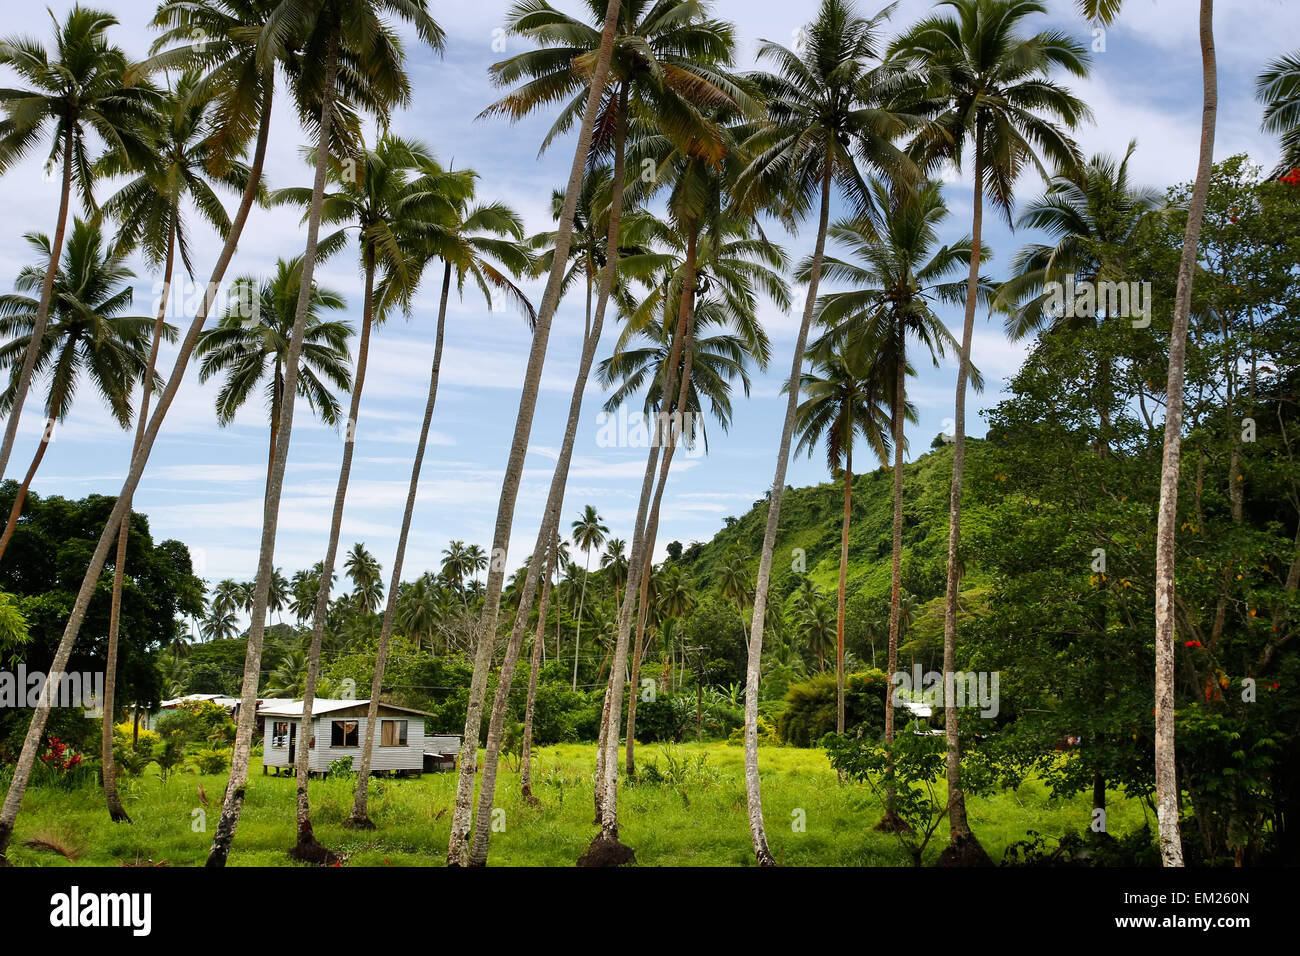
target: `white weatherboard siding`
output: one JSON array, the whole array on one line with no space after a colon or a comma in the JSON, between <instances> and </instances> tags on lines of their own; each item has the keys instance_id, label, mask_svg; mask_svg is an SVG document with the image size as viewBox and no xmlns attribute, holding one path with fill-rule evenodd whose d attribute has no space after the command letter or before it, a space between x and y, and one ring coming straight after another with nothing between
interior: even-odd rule
<instances>
[{"instance_id":1,"label":"white weatherboard siding","mask_svg":"<svg viewBox=\"0 0 1300 956\"><path fill-rule=\"evenodd\" d=\"M379 716L381 726L376 728L371 767L373 772L404 770L422 771L426 741L423 716L412 712L395 711ZM316 745L310 750L309 772L324 773L335 760L351 757L354 771L359 769L362 746L365 738L366 720L363 707L360 715L350 714L345 710L334 709L312 717ZM287 723L295 732L295 748L307 745L313 734L303 734L300 727L301 717L264 711L265 731L263 750L263 764L268 767L291 767L288 733L279 738L275 733L275 723ZM407 722L407 742L405 746L382 746L382 722L386 720L403 720ZM357 746L330 746L334 721L345 721L357 724Z\"/></svg>"},{"instance_id":2,"label":"white weatherboard siding","mask_svg":"<svg viewBox=\"0 0 1300 956\"><path fill-rule=\"evenodd\" d=\"M381 727L376 727L371 766L372 771L405 770L423 770L424 719L402 714L380 718L381 724L384 719L406 720L408 725L407 746L381 746ZM333 714L312 718L316 728L316 746L311 752L309 766L310 772L325 772L334 761L344 757L353 757L353 770L359 770L362 747L333 747L329 745L333 721L339 719L358 723L358 744L364 744L366 729L366 717L338 717Z\"/></svg>"}]
</instances>

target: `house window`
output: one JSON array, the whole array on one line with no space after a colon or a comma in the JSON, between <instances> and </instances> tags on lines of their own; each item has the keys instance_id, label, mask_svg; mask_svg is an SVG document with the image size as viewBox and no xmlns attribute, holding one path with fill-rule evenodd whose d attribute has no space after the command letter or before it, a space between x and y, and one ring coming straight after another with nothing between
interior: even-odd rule
<instances>
[{"instance_id":1,"label":"house window","mask_svg":"<svg viewBox=\"0 0 1300 956\"><path fill-rule=\"evenodd\" d=\"M289 721L273 721L272 746L278 748L282 748L287 747L289 731Z\"/></svg>"},{"instance_id":2,"label":"house window","mask_svg":"<svg viewBox=\"0 0 1300 956\"><path fill-rule=\"evenodd\" d=\"M381 746L389 747L398 746L406 746L408 739L408 720L382 720L381 725Z\"/></svg>"},{"instance_id":3,"label":"house window","mask_svg":"<svg viewBox=\"0 0 1300 956\"><path fill-rule=\"evenodd\" d=\"M331 747L355 747L359 745L357 721L333 721L331 732Z\"/></svg>"}]
</instances>

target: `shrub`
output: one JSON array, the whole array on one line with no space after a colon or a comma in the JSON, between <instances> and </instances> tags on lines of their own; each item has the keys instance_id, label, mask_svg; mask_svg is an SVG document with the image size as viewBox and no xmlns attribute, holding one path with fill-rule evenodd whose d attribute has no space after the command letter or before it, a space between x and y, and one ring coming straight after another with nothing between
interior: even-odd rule
<instances>
[{"instance_id":1,"label":"shrub","mask_svg":"<svg viewBox=\"0 0 1300 956\"><path fill-rule=\"evenodd\" d=\"M329 765L326 771L326 779L343 779L354 776L353 763L352 757L348 756L343 756L332 761Z\"/></svg>"},{"instance_id":2,"label":"shrub","mask_svg":"<svg viewBox=\"0 0 1300 956\"><path fill-rule=\"evenodd\" d=\"M211 775L223 773L229 767L230 759L230 750L212 748L199 750L193 755L196 767L201 775Z\"/></svg>"},{"instance_id":3,"label":"shrub","mask_svg":"<svg viewBox=\"0 0 1300 956\"><path fill-rule=\"evenodd\" d=\"M835 674L827 672L817 675L803 683L791 685L786 695L786 707L776 720L777 734L783 742L804 747L814 746L828 733L835 732L837 721L837 691ZM847 734L860 727L864 736L877 737L883 730L883 713L889 680L881 670L869 670L845 675L845 721Z\"/></svg>"}]
</instances>

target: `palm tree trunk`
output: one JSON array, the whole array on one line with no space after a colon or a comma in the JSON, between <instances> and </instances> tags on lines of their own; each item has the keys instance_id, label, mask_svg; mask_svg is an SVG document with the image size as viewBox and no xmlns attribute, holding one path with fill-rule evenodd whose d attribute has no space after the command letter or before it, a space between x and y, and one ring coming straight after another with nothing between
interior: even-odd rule
<instances>
[{"instance_id":1,"label":"palm tree trunk","mask_svg":"<svg viewBox=\"0 0 1300 956\"><path fill-rule=\"evenodd\" d=\"M960 356L955 396L953 468L951 481L946 593L944 623L944 691L953 683L960 576L959 548L965 457L965 405L978 290L982 234L984 159L983 153L984 133L982 121L976 120L971 253ZM950 833L949 851L955 853L961 863L964 852L972 854L971 862L984 862L987 858L969 828L960 778L960 749L957 708L951 694L945 693L946 760ZM897 669L896 646L891 645L890 675ZM886 708L892 724L892 702ZM888 733L888 741L892 743L892 725Z\"/></svg>"},{"instance_id":2,"label":"palm tree trunk","mask_svg":"<svg viewBox=\"0 0 1300 956\"><path fill-rule=\"evenodd\" d=\"M110 610L110 619L107 646L101 741L102 776L108 811L113 822L131 822L122 804L117 786L115 762L113 758L113 743L119 627L129 531L130 513L128 509L119 527ZM141 402L137 415L136 430L131 456L137 453L143 440L153 388L157 358L160 347L173 273L176 236L176 210L170 225L160 304L154 325L150 351L143 379Z\"/></svg>"},{"instance_id":3,"label":"palm tree trunk","mask_svg":"<svg viewBox=\"0 0 1300 956\"><path fill-rule=\"evenodd\" d=\"M500 495L486 589L469 695L461 755L461 765L448 849L447 865L463 865L468 859L478 741L505 571L505 560L520 481L539 389L552 320L559 301L561 285L571 243L573 221L599 104L604 94L621 6L618 0L608 0L597 64L593 73L558 226L552 267L538 314L510 452Z\"/></svg>"},{"instance_id":4,"label":"palm tree trunk","mask_svg":"<svg viewBox=\"0 0 1300 956\"><path fill-rule=\"evenodd\" d=\"M258 565L234 751L220 819L206 865L212 867L224 867L236 832L244 799L255 720L268 595L273 566L279 507L292 430L299 361L311 296L329 152L335 90L338 69L339 25L333 24L325 62L314 183L308 218L306 246L301 266L300 286L287 358L274 466L268 479ZM305 738L303 749L310 751L310 725L305 718L301 723Z\"/></svg>"},{"instance_id":5,"label":"palm tree trunk","mask_svg":"<svg viewBox=\"0 0 1300 956\"><path fill-rule=\"evenodd\" d=\"M887 663L887 672L890 676L886 697L886 743L892 743L894 731L894 711L892 700L893 675L897 669L897 656L901 630L901 569L904 448L904 435L906 404L906 356L904 334L901 324L897 336L894 402L891 412L894 450L893 475L893 500L891 562L891 587ZM889 808L895 796L888 792L886 818L897 827L899 821Z\"/></svg>"},{"instance_id":6,"label":"palm tree trunk","mask_svg":"<svg viewBox=\"0 0 1300 956\"><path fill-rule=\"evenodd\" d=\"M373 824L368 817L368 781L374 749L374 728L378 720L378 708L397 604L397 598L421 472L437 395L451 276L451 264L446 262L444 268L428 394L424 416L413 462L406 503L393 564L389 590L382 623L367 713L366 726L352 811L345 825L355 828L372 828Z\"/></svg>"},{"instance_id":7,"label":"palm tree trunk","mask_svg":"<svg viewBox=\"0 0 1300 956\"><path fill-rule=\"evenodd\" d=\"M65 119L66 126L62 154L62 177L59 208L49 262L44 279L39 303L30 339L19 374L0 452L0 477L4 476L13 447L22 410L48 320L53 288L65 237L71 190L73 151L72 121Z\"/></svg>"},{"instance_id":8,"label":"palm tree trunk","mask_svg":"<svg viewBox=\"0 0 1300 956\"><path fill-rule=\"evenodd\" d=\"M576 693L579 661L580 639L582 617L585 600L585 592L589 570L590 553L589 549L586 553L586 561L584 567L584 577L582 587L580 591L580 599L576 624L574 655L574 661L571 690ZM557 641L557 653L558 651L558 639Z\"/></svg>"},{"instance_id":9,"label":"palm tree trunk","mask_svg":"<svg viewBox=\"0 0 1300 956\"><path fill-rule=\"evenodd\" d=\"M600 725L597 742L596 764L593 779L593 797L595 812L593 824L599 826L603 818L604 792L603 782L604 778L604 769L607 752L605 744L608 736L608 724L611 698L615 692L616 684L614 673L611 669L606 680L606 687L602 705ZM604 676L605 664L603 660L601 667L601 676Z\"/></svg>"},{"instance_id":10,"label":"palm tree trunk","mask_svg":"<svg viewBox=\"0 0 1300 956\"><path fill-rule=\"evenodd\" d=\"M520 788L522 797L531 804L536 805L540 803L532 792L532 750L536 695L545 634L545 625L551 590L551 579L559 546L554 546L550 551L538 607L538 621L530 663L530 672L521 750Z\"/></svg>"},{"instance_id":11,"label":"palm tree trunk","mask_svg":"<svg viewBox=\"0 0 1300 956\"><path fill-rule=\"evenodd\" d=\"M542 523L525 577L520 603L501 667L489 725L475 825L467 862L473 866L485 865L490 841L492 801L494 797L501 738L514 671L541 569L540 557L557 535L570 464L576 439L586 385L617 271L619 237L624 189L628 91L625 85L620 92L614 137L615 156L607 237L607 261L601 277L595 316L585 341L575 382L559 458L554 472ZM575 640L575 691L577 659Z\"/></svg>"},{"instance_id":12,"label":"palm tree trunk","mask_svg":"<svg viewBox=\"0 0 1300 956\"><path fill-rule=\"evenodd\" d=\"M264 490L269 486L270 478L274 470L275 462L276 446L278 438L280 421L280 408L283 392L283 375L279 358L277 357L274 364L272 383L272 396L270 414L270 432L267 456L266 484Z\"/></svg>"},{"instance_id":13,"label":"palm tree trunk","mask_svg":"<svg viewBox=\"0 0 1300 956\"><path fill-rule=\"evenodd\" d=\"M1159 839L1164 866L1183 866L1183 859L1178 812L1179 802L1175 747L1175 630L1174 597L1175 546L1186 346L1197 249L1212 168L1218 98L1212 0L1201 0L1199 27L1202 56L1204 93L1200 150L1196 180L1188 206L1188 216L1177 281L1166 392L1167 400L1156 549L1155 596L1156 635L1155 694L1155 777Z\"/></svg>"},{"instance_id":14,"label":"palm tree trunk","mask_svg":"<svg viewBox=\"0 0 1300 956\"><path fill-rule=\"evenodd\" d=\"M52 418L47 423L37 450L20 486L17 491L3 534L0 538L0 558L2 558L16 528L28 490L51 441L54 423Z\"/></svg>"},{"instance_id":15,"label":"palm tree trunk","mask_svg":"<svg viewBox=\"0 0 1300 956\"><path fill-rule=\"evenodd\" d=\"M619 623L611 666L612 693L608 695L608 715L605 729L603 779L597 779L596 786L604 791L601 796L601 829L578 864L608 865L631 861L632 853L618 841L617 798L618 749L622 698L618 683L626 672L632 619L644 566L652 557L647 552L648 513L663 432L657 421L647 461L634 529L624 596L619 612ZM679 369L683 354L690 356L689 344L694 313L690 305L694 292L698 230L692 227L688 239L680 307L666 367L659 408L669 414L674 407L673 398L678 395ZM665 469L674 447L671 438L665 450ZM685 407L685 394L678 398L677 407Z\"/></svg>"},{"instance_id":16,"label":"palm tree trunk","mask_svg":"<svg viewBox=\"0 0 1300 956\"><path fill-rule=\"evenodd\" d=\"M212 273L203 301L182 342L176 361L147 430L141 447L134 457L120 493L102 531L79 589L49 672L50 682L62 675L83 622L88 605L96 589L111 546L129 509L131 496L139 482L154 442L182 380L185 369L210 310L216 291L232 258L258 190L269 136L272 88L267 87L249 177L241 202ZM50 702L43 699L34 710L0 815L0 865L6 865L5 855L48 719Z\"/></svg>"},{"instance_id":17,"label":"palm tree trunk","mask_svg":"<svg viewBox=\"0 0 1300 956\"><path fill-rule=\"evenodd\" d=\"M769 509L755 587L754 607L747 653L744 742L747 809L756 861L761 866L774 866L775 862L768 845L762 811L757 749L758 705L764 627L777 529L789 455L798 403L807 338L814 310L821 273L828 227L832 177L832 165L828 154L822 178L819 226L809 273L809 283L804 312L795 345L789 382L787 406L769 501Z\"/></svg>"},{"instance_id":18,"label":"palm tree trunk","mask_svg":"<svg viewBox=\"0 0 1300 956\"><path fill-rule=\"evenodd\" d=\"M672 434L669 447L665 451L649 514L643 550L645 557L638 597L638 617L629 678L629 689L625 752L625 771L629 778L635 774L635 728L640 669L648 611L648 593L661 504L678 435ZM692 282L690 295L683 301L690 314L687 324L688 338L684 345L685 355L675 411L681 418L681 431L685 430L686 398L689 394L693 356L691 341L694 319L695 296ZM694 220L690 225L691 233L688 248L687 274L694 277L694 239L698 236L699 222Z\"/></svg>"},{"instance_id":19,"label":"palm tree trunk","mask_svg":"<svg viewBox=\"0 0 1300 956\"><path fill-rule=\"evenodd\" d=\"M367 369L370 338L373 324L374 270L373 252L367 249L363 253L366 259L363 298L363 318L357 353L349 412L345 429L343 453L336 488L326 552L322 562L321 578L314 611L314 620L303 690L301 726L308 737L305 745L300 744L295 755L297 841L290 851L291 858L324 865L334 862L335 855L315 839L310 814L309 792L312 715L319 672L321 650L348 486L361 401ZM366 731L368 739L373 736L373 724L368 720ZM390 602L396 595L395 587L389 594Z\"/></svg>"},{"instance_id":20,"label":"palm tree trunk","mask_svg":"<svg viewBox=\"0 0 1300 956\"><path fill-rule=\"evenodd\" d=\"M844 503L841 533L840 562L837 595L837 734L845 733L845 702L844 669L846 594L852 491L852 436L850 435L846 448L846 460L844 472Z\"/></svg>"}]
</instances>

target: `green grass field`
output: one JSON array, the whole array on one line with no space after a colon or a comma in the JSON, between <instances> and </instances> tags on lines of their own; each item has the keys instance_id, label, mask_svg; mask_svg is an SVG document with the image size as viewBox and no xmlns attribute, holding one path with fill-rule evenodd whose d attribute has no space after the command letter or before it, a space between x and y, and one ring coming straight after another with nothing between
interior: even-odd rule
<instances>
[{"instance_id":1,"label":"green grass field","mask_svg":"<svg viewBox=\"0 0 1300 956\"><path fill-rule=\"evenodd\" d=\"M143 777L124 782L124 797L133 825L111 824L98 789L32 788L27 795L9 855L14 864L32 866L81 865L107 866L150 861L174 866L203 864L215 825L226 777L176 773L164 784L151 769ZM715 743L637 747L638 766L685 767L672 782L620 784L620 826L622 840L636 851L639 866L749 865L753 862L746 819L742 748ZM760 751L765 815L773 854L784 865L910 866L910 857L893 835L873 831L881 811L863 785L838 783L823 751L775 747ZM441 866L447 846L457 775L445 773L372 782L371 813L379 829L361 834L341 828L353 800L351 779L321 780L310 783L316 836L353 866ZM592 837L594 744L545 747L535 757L534 790L542 805L532 808L520 798L517 773L504 765L498 779L498 802L505 830L493 834L490 862L495 865L572 865ZM1042 784L1032 780L1016 790L968 800L971 825L995 861L1031 828L1050 838L1086 826L1090 816L1088 796L1054 802ZM256 759L230 865L286 867L294 833L292 778L264 776ZM1108 829L1117 836L1143 825L1142 805L1112 793ZM77 852L76 860L26 843L48 836ZM933 862L947 839L942 828L927 849L925 863ZM203 808L197 787L205 789L210 804ZM792 825L799 816L806 822L802 833Z\"/></svg>"}]
</instances>

